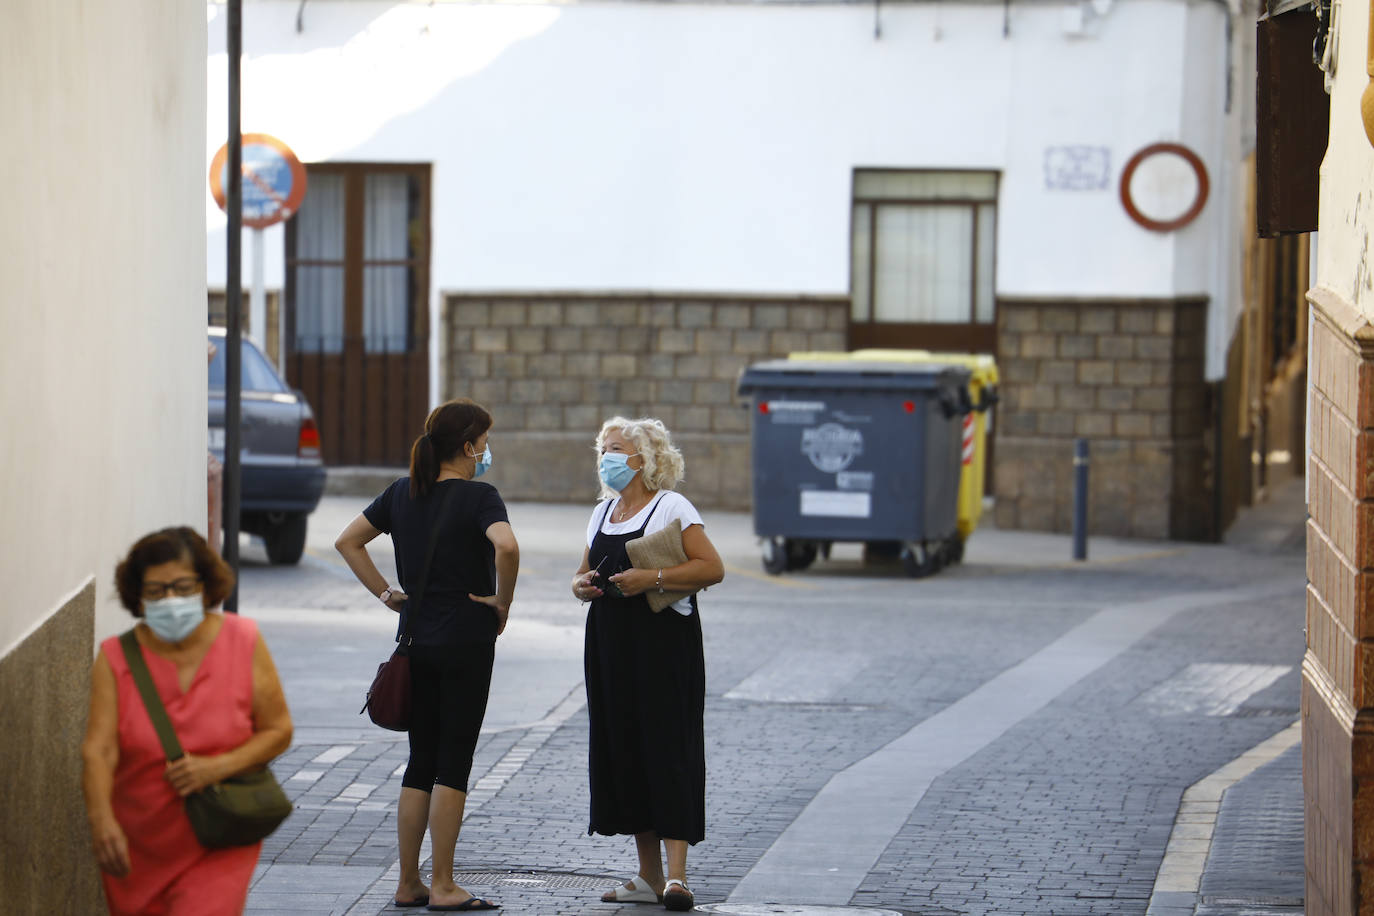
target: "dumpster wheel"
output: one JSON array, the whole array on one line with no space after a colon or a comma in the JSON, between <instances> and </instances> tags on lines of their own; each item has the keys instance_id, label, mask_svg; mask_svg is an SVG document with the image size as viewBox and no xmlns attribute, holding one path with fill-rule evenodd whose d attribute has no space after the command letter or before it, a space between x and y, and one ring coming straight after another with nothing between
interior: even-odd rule
<instances>
[{"instance_id":1,"label":"dumpster wheel","mask_svg":"<svg viewBox=\"0 0 1374 916\"><path fill-rule=\"evenodd\" d=\"M787 556L783 539L776 537L765 538L763 543L762 564L765 571L771 575L778 575L787 570Z\"/></svg>"},{"instance_id":2,"label":"dumpster wheel","mask_svg":"<svg viewBox=\"0 0 1374 916\"><path fill-rule=\"evenodd\" d=\"M819 549L817 542L776 537L771 537L764 540L762 559L762 564L765 571L772 575L778 575L786 571L805 569L813 563L817 556Z\"/></svg>"},{"instance_id":3,"label":"dumpster wheel","mask_svg":"<svg viewBox=\"0 0 1374 916\"><path fill-rule=\"evenodd\" d=\"M787 559L787 569L792 570L805 569L811 565L817 557L819 548L817 542L787 539L784 546Z\"/></svg>"},{"instance_id":4,"label":"dumpster wheel","mask_svg":"<svg viewBox=\"0 0 1374 916\"><path fill-rule=\"evenodd\" d=\"M900 558L904 567L909 575L914 578L920 578L935 574L943 565L943 551L938 548L931 550L925 542L912 542L904 542L901 550Z\"/></svg>"}]
</instances>

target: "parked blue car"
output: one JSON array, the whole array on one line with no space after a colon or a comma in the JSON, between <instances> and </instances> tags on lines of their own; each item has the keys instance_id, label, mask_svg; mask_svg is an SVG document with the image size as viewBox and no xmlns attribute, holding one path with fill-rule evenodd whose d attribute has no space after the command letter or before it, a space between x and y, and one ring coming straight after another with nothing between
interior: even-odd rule
<instances>
[{"instance_id":1,"label":"parked blue car","mask_svg":"<svg viewBox=\"0 0 1374 916\"><path fill-rule=\"evenodd\" d=\"M240 530L262 537L270 563L282 565L297 564L305 548L308 516L319 504L326 478L320 448L320 438L312 410L303 395L286 384L255 344L246 338L242 340L241 453L241 479ZM218 460L224 460L225 329L210 327L208 340L217 349L209 364L209 448Z\"/></svg>"}]
</instances>

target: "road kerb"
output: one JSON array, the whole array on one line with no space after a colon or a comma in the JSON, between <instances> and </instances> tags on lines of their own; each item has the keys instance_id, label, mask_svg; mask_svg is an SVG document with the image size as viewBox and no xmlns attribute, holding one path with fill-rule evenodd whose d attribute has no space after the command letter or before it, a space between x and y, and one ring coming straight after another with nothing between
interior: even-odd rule
<instances>
[{"instance_id":1,"label":"road kerb","mask_svg":"<svg viewBox=\"0 0 1374 916\"><path fill-rule=\"evenodd\" d=\"M1223 795L1227 789L1300 742L1302 725L1297 721L1192 785L1183 794L1178 813L1156 880L1146 916L1162 916L1176 912L1189 894L1195 908L1214 833Z\"/></svg>"}]
</instances>

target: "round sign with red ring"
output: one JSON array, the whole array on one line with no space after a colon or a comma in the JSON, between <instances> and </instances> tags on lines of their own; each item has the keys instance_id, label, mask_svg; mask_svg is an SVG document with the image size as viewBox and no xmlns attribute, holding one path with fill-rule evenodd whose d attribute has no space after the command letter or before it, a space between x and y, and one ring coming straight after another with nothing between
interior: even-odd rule
<instances>
[{"instance_id":1,"label":"round sign with red ring","mask_svg":"<svg viewBox=\"0 0 1374 916\"><path fill-rule=\"evenodd\" d=\"M1123 206L1132 220L1148 230L1159 232L1169 232L1185 227L1196 219L1203 209L1209 196L1210 186L1207 170L1199 156L1188 147L1175 143L1157 143L1142 148L1128 162L1123 170L1120 181L1120 198ZM1181 159L1192 172L1196 185L1192 200L1177 216L1167 217L1149 215L1143 211L1132 189L1132 183L1141 166L1155 157Z\"/></svg>"},{"instance_id":2,"label":"round sign with red ring","mask_svg":"<svg viewBox=\"0 0 1374 916\"><path fill-rule=\"evenodd\" d=\"M268 134L253 133L242 135L242 205L243 225L249 228L261 229L289 219L299 208L305 195L307 181L305 168L286 144ZM227 186L228 146L227 142L217 152L211 164L209 178L212 195L222 210L227 206Z\"/></svg>"}]
</instances>

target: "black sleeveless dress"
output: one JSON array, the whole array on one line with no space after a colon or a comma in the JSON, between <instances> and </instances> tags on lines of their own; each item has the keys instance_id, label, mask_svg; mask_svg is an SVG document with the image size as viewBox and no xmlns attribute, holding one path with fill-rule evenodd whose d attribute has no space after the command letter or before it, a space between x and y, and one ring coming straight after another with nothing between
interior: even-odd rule
<instances>
[{"instance_id":1,"label":"black sleeveless dress","mask_svg":"<svg viewBox=\"0 0 1374 916\"><path fill-rule=\"evenodd\" d=\"M584 658L590 730L590 833L609 835L655 832L662 838L698 842L704 838L705 814L704 706L705 688L704 657L700 619L694 595L690 617L670 607L654 614L643 595L621 598L608 593L591 601L587 619ZM624 543L643 535L658 500L636 532L614 535L602 531L611 504L608 500L589 550L590 565L607 576L631 567Z\"/></svg>"}]
</instances>

